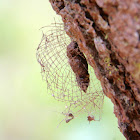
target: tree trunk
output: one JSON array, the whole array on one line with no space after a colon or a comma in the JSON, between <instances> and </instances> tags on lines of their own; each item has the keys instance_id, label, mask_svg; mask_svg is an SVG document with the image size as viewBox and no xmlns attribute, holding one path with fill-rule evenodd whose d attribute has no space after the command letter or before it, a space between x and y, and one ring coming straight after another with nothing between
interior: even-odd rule
<instances>
[{"instance_id":1,"label":"tree trunk","mask_svg":"<svg viewBox=\"0 0 140 140\"><path fill-rule=\"evenodd\" d=\"M94 68L97 77L101 82L102 87L105 95L110 98L114 106L114 113L118 119L118 123L120 130L123 134L128 140L138 140L140 137L140 79L140 0L77 0L50 0L53 8L57 13L57 14L61 15L64 23L66 33L69 35L72 40L76 41L80 49L85 55L89 64Z\"/></svg>"}]
</instances>

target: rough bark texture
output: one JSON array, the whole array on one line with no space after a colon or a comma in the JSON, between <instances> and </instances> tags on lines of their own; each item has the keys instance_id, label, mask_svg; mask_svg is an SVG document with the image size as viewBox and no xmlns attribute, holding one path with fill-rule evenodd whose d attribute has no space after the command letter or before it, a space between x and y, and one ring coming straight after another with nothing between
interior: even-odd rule
<instances>
[{"instance_id":1,"label":"rough bark texture","mask_svg":"<svg viewBox=\"0 0 140 140\"><path fill-rule=\"evenodd\" d=\"M57 13L62 16L63 21L65 25L65 30L68 35L72 38L72 40L76 41L80 49L86 56L88 62L94 69L97 77L101 82L103 90L106 96L110 98L114 105L114 112L118 120L120 130L128 140L138 140L140 137L140 79L140 0L50 0L53 8Z\"/></svg>"}]
</instances>

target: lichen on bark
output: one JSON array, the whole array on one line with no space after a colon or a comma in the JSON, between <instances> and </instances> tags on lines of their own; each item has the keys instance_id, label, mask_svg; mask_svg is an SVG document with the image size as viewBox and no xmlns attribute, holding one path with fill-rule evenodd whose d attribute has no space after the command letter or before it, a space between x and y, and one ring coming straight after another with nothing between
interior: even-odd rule
<instances>
[{"instance_id":1,"label":"lichen on bark","mask_svg":"<svg viewBox=\"0 0 140 140\"><path fill-rule=\"evenodd\" d=\"M62 17L65 27L66 33L70 36L73 41L77 42L80 49L80 51L84 53L88 62L94 69L97 77L101 82L103 90L105 95L110 98L114 105L114 112L118 120L119 127L124 136L128 139L138 140L140 135L140 76L140 1L138 0L135 1L131 0L49 0L54 10Z\"/></svg>"}]
</instances>

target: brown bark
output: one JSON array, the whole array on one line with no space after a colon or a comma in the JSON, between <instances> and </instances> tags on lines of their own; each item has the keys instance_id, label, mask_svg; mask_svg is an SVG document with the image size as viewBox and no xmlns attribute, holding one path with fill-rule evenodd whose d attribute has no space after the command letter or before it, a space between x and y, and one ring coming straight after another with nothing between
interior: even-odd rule
<instances>
[{"instance_id":1,"label":"brown bark","mask_svg":"<svg viewBox=\"0 0 140 140\"><path fill-rule=\"evenodd\" d=\"M114 105L114 112L118 120L120 130L128 140L138 140L140 137L140 79L140 0L76 0L50 0L53 8L57 13L62 16L63 21L65 25L65 29L66 33L70 36L72 40L76 41L80 49L86 56L88 62L94 69L97 77L101 82L103 90L105 95L110 98Z\"/></svg>"}]
</instances>

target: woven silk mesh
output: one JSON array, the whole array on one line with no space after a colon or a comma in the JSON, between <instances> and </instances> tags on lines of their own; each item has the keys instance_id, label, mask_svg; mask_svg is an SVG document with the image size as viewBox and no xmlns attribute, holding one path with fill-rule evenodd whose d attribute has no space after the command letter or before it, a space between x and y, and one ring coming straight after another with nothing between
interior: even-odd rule
<instances>
[{"instance_id":1,"label":"woven silk mesh","mask_svg":"<svg viewBox=\"0 0 140 140\"><path fill-rule=\"evenodd\" d=\"M100 82L95 76L93 68L89 65L88 66L88 70L90 77L90 82L87 90L86 93L81 90L76 81L76 77L75 74L71 68L68 61L69 61L67 55L67 47L71 42L71 40L67 35L64 30L64 25L61 23L55 23L50 26L49 26L42 28L42 30L43 34L42 39L37 49L37 59L38 61L41 66L41 70L43 79L46 81L47 85L48 93L50 94L56 99L65 103L66 104L65 109L63 112L66 116L70 113L73 113L74 116L87 111L88 115L95 116L96 119L99 120L101 116L100 117L101 108L102 110L103 98L104 98Z\"/></svg>"}]
</instances>

